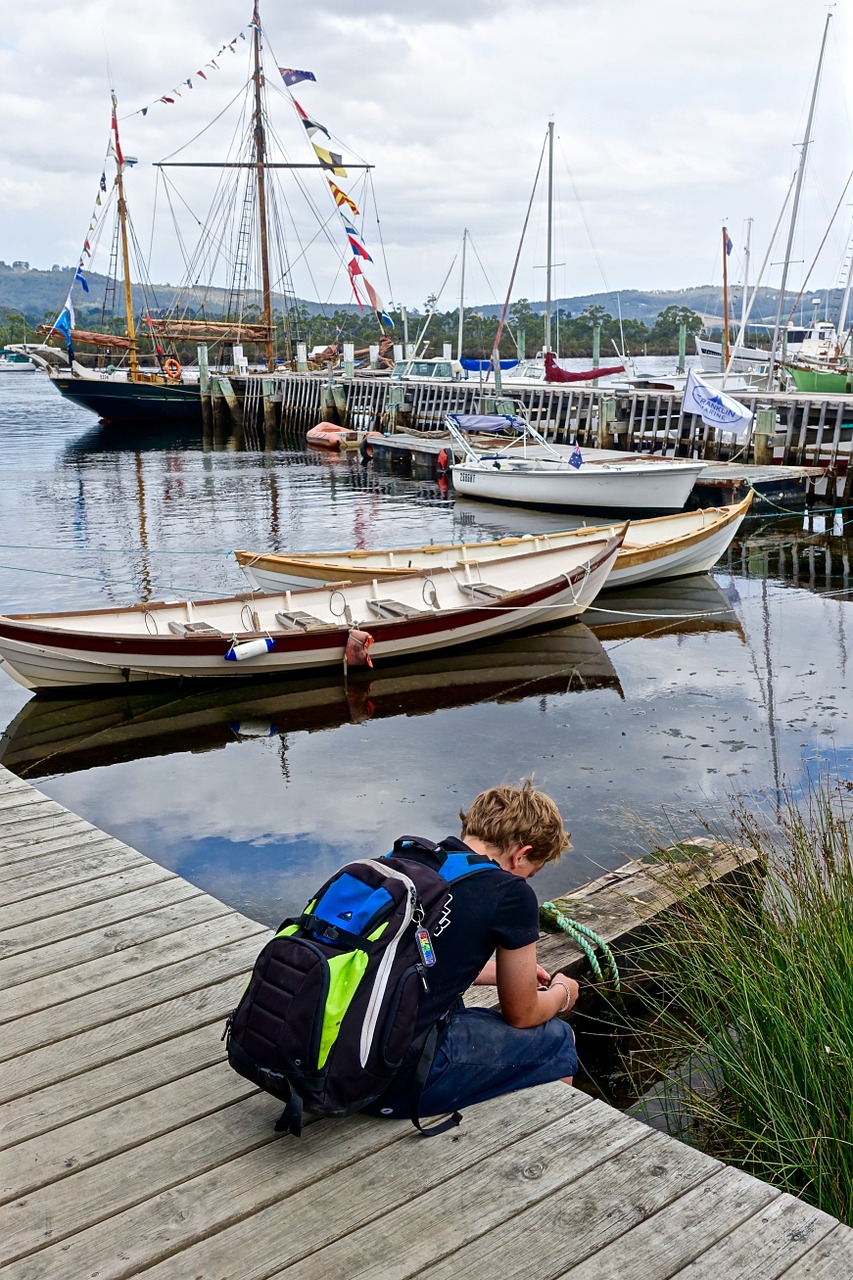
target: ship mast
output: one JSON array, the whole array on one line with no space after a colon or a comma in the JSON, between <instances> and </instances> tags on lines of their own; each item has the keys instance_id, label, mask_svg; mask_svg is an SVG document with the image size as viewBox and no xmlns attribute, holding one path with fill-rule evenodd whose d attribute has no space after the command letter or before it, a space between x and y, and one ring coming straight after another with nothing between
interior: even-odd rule
<instances>
[{"instance_id":1,"label":"ship mast","mask_svg":"<svg viewBox=\"0 0 853 1280\"><path fill-rule=\"evenodd\" d=\"M554 125L553 120L548 123L548 182L546 289L545 323L544 328L544 352L551 352L552 272L552 243L553 221L553 143Z\"/></svg>"},{"instance_id":2,"label":"ship mast","mask_svg":"<svg viewBox=\"0 0 853 1280\"><path fill-rule=\"evenodd\" d=\"M467 226L463 231L461 273L458 330L457 341L457 360L461 360L462 356L462 352L464 317L464 298L465 282L466 250L468 231Z\"/></svg>"},{"instance_id":3,"label":"ship mast","mask_svg":"<svg viewBox=\"0 0 853 1280\"><path fill-rule=\"evenodd\" d=\"M267 330L265 349L267 367L270 372L274 369L273 331L267 229L265 178L266 143L262 109L262 71L261 64L259 6L256 2L253 17L254 78L255 113L254 128L255 156L257 183L264 322Z\"/></svg>"},{"instance_id":4,"label":"ship mast","mask_svg":"<svg viewBox=\"0 0 853 1280\"><path fill-rule=\"evenodd\" d=\"M136 380L138 373L138 359L133 308L131 275L130 270L126 204L123 183L123 172L124 160L119 140L116 98L114 92L111 96L112 104L112 126L117 174L116 181L118 195L117 206L118 211L120 240L123 268L127 335L129 342L129 370L131 380Z\"/></svg>"},{"instance_id":5,"label":"ship mast","mask_svg":"<svg viewBox=\"0 0 853 1280\"><path fill-rule=\"evenodd\" d=\"M729 363L729 309L728 286L727 263L730 243L727 229L724 225L722 232L723 294L723 359L722 368L727 371Z\"/></svg>"}]
</instances>

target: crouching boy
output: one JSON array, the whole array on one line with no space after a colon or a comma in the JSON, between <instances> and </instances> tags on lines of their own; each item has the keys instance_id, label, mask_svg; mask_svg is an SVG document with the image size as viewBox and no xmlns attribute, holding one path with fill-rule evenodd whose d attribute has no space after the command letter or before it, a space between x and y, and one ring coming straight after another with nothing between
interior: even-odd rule
<instances>
[{"instance_id":1,"label":"crouching boy","mask_svg":"<svg viewBox=\"0 0 853 1280\"><path fill-rule=\"evenodd\" d=\"M494 873L470 875L449 887L439 920L431 932L436 959L419 1011L416 1041L440 1021L438 1045L425 1080L414 1080L414 1063L403 1067L381 1097L364 1109L371 1113L395 1118L411 1115L413 1092L421 1090L418 1109L423 1116L435 1116L509 1092L561 1079L570 1085L578 1067L572 1028L557 1016L571 1009L577 997L577 982L559 973L552 979L537 963L538 901L528 881L547 863L557 861L570 844L557 805L526 780L519 786L495 786L478 795L467 812L461 810L462 840L446 839L442 844L494 867ZM460 996L471 984L496 985L500 1011L466 1008ZM415 847L406 856L429 863L430 852Z\"/></svg>"}]
</instances>

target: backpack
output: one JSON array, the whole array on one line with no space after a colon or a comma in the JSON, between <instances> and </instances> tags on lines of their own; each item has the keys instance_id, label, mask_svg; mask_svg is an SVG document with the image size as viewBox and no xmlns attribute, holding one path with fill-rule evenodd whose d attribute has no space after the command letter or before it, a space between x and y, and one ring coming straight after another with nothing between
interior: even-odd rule
<instances>
[{"instance_id":1,"label":"backpack","mask_svg":"<svg viewBox=\"0 0 853 1280\"><path fill-rule=\"evenodd\" d=\"M429 973L436 961L429 934L447 902L448 885L496 867L492 861L459 846L448 848L414 836L398 838L390 855L348 863L328 879L298 918L286 919L260 953L243 996L226 1023L227 1055L233 1069L286 1104L274 1128L299 1136L304 1112L345 1117L377 1099L402 1067L413 1070L412 1121L423 1135L441 1132L462 1120L459 1113L426 1131L420 1124L418 1106L439 1038L450 1012L415 1039L421 992L429 990ZM429 864L402 856L409 850L429 855Z\"/></svg>"}]
</instances>

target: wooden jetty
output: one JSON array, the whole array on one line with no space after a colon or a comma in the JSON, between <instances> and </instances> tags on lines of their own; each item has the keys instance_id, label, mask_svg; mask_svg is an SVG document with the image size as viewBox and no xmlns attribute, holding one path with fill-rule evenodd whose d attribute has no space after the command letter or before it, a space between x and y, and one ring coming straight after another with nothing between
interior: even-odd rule
<instances>
[{"instance_id":1,"label":"wooden jetty","mask_svg":"<svg viewBox=\"0 0 853 1280\"><path fill-rule=\"evenodd\" d=\"M324 417L364 430L428 430L440 427L446 412L494 412L499 399L514 399L548 439L560 444L578 440L584 448L599 444L632 450L689 454L716 461L738 460L752 463L817 467L845 481L853 444L853 396L749 391L736 396L757 416L745 449L728 434L705 426L697 415L682 415L680 392L647 386L626 390L602 387L539 383L529 388L514 388L502 398L486 392L476 381L438 384L396 382L387 376L360 374L349 376L287 372L270 379L264 394L276 402L282 422L308 426Z\"/></svg>"},{"instance_id":2,"label":"wooden jetty","mask_svg":"<svg viewBox=\"0 0 853 1280\"><path fill-rule=\"evenodd\" d=\"M853 1275L853 1231L811 1207L637 1122L574 1089L556 1084L469 1108L459 1130L424 1141L409 1124L360 1116L310 1124L300 1141L274 1135L275 1105L224 1064L220 1032L267 931L0 769L0 978L4 990L0 1130L3 1152L0 1209L0 1280L117 1280L145 1275L146 1280L298 1280L406 1280L607 1278L740 1277L828 1280Z\"/></svg>"}]
</instances>

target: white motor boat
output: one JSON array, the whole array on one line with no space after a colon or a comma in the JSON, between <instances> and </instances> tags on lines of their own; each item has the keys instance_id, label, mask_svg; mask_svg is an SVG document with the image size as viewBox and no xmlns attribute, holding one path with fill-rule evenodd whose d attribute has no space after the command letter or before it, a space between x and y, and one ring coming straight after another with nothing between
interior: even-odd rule
<instances>
[{"instance_id":1,"label":"white motor boat","mask_svg":"<svg viewBox=\"0 0 853 1280\"><path fill-rule=\"evenodd\" d=\"M450 413L445 416L446 428L466 456L450 468L455 492L468 497L531 506L590 512L632 515L666 514L682 510L705 463L700 461L596 449L585 457L577 446L573 452L559 452L529 422L517 415L477 415ZM468 439L472 433L493 436L497 445L493 451L477 451Z\"/></svg>"}]
</instances>

